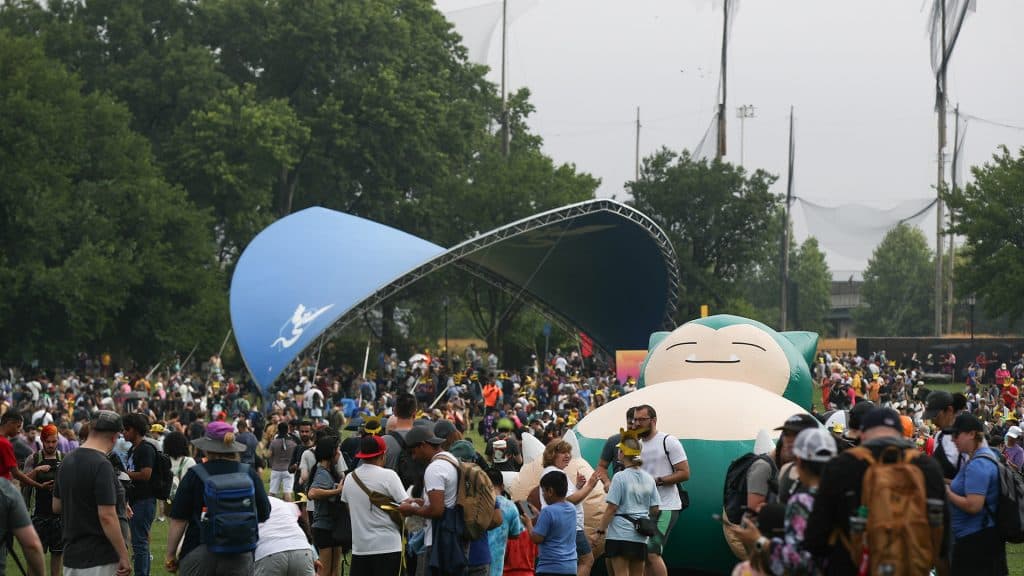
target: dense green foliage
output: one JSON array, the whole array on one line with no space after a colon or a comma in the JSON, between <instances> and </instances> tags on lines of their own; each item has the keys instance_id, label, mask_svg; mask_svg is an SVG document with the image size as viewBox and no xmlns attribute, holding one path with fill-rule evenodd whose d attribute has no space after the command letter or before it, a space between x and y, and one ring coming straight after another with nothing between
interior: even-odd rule
<instances>
[{"instance_id":1,"label":"dense green foliage","mask_svg":"<svg viewBox=\"0 0 1024 576\"><path fill-rule=\"evenodd\" d=\"M918 229L905 224L900 224L888 232L873 254L864 273L864 282L861 292L861 306L853 311L853 315L859 334L866 336L923 336L931 334L933 327L933 296L934 262L924 234Z\"/></svg>"},{"instance_id":2,"label":"dense green foliage","mask_svg":"<svg viewBox=\"0 0 1024 576\"><path fill-rule=\"evenodd\" d=\"M319 205L363 216L447 246L542 209L593 197L598 181L568 165L557 165L540 151L540 140L526 131L525 118L531 111L527 90L511 96L513 148L505 159L496 133L502 105L494 86L485 80L486 68L470 63L457 35L429 0L342 1L338 0L212 0L200 3L169 0L54 0L44 5L28 0L0 4L2 87L2 189L0 271L6 294L0 301L0 321L7 329L0 341L0 359L49 363L66 359L80 350L113 353L117 359L150 362L174 349L216 351L227 328L227 282L237 256L254 235L275 219L309 206ZM475 331L496 346L513 326L521 304L478 305L474 295L490 290L461 278L439 286L454 293L480 320ZM385 305L382 338L393 345L405 338L426 341L437 333L397 334L391 323L395 309L436 318L436 304L418 304L435 282ZM424 321L410 326L434 328Z\"/></svg>"},{"instance_id":3,"label":"dense green foliage","mask_svg":"<svg viewBox=\"0 0 1024 576\"><path fill-rule=\"evenodd\" d=\"M975 180L963 188L945 196L954 217L955 224L952 231L966 239L962 252L965 265L956 272L957 292L963 299L970 294L976 294L977 300L990 317L1006 315L1012 325L1024 315L1024 304L1017 284L1024 273L1024 148L1015 157L1004 146L987 164L971 169Z\"/></svg>"}]
</instances>

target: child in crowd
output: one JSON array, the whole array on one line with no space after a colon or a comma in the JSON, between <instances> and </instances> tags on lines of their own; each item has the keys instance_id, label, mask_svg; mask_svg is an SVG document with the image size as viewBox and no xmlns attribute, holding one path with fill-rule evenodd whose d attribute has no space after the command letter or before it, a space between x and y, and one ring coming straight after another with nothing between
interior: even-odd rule
<instances>
[{"instance_id":1,"label":"child in crowd","mask_svg":"<svg viewBox=\"0 0 1024 576\"><path fill-rule=\"evenodd\" d=\"M568 489L568 481L565 473L549 472L540 479L540 488L548 505L540 511L535 527L528 516L522 514L521 519L533 542L538 545L538 554L536 568L536 576L574 576L577 572L577 558L575 538L576 528L576 515L574 506L565 501Z\"/></svg>"}]
</instances>

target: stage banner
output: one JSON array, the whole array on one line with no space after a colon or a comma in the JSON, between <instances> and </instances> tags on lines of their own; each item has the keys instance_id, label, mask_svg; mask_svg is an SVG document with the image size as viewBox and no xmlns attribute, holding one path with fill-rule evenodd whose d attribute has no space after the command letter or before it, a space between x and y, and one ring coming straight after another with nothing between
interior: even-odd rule
<instances>
[{"instance_id":1,"label":"stage banner","mask_svg":"<svg viewBox=\"0 0 1024 576\"><path fill-rule=\"evenodd\" d=\"M618 381L624 384L629 377L639 380L641 366L647 355L647 350L616 350L616 374Z\"/></svg>"}]
</instances>

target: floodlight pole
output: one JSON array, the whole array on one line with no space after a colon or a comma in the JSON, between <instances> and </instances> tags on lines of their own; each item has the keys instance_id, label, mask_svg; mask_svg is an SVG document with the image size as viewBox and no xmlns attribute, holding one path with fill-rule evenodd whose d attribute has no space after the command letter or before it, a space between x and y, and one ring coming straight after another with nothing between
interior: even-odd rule
<instances>
[{"instance_id":1,"label":"floodlight pole","mask_svg":"<svg viewBox=\"0 0 1024 576\"><path fill-rule=\"evenodd\" d=\"M741 147L740 162L741 168L744 164L745 134L745 119L756 117L756 108L752 105L742 105L737 108L737 116L740 120L741 128Z\"/></svg>"},{"instance_id":2,"label":"floodlight pole","mask_svg":"<svg viewBox=\"0 0 1024 576\"><path fill-rule=\"evenodd\" d=\"M639 183L640 177L640 133L641 129L640 116L640 108L638 105L636 115L636 127L635 150L635 181Z\"/></svg>"},{"instance_id":3,"label":"floodlight pole","mask_svg":"<svg viewBox=\"0 0 1024 576\"><path fill-rule=\"evenodd\" d=\"M941 21L941 40L942 58L940 66L938 82L939 96L936 103L938 119L937 147L936 222L935 275L934 298L934 336L942 336L943 296L943 232L944 212L942 196L944 185L944 155L946 124L945 116L946 112L946 66L948 55L946 43L946 19L945 2L940 1Z\"/></svg>"},{"instance_id":4,"label":"floodlight pole","mask_svg":"<svg viewBox=\"0 0 1024 576\"><path fill-rule=\"evenodd\" d=\"M727 47L729 24L729 0L725 0L723 4L723 33L721 51L721 89L718 113L718 128L717 141L716 160L721 160L726 154L726 120L727 90Z\"/></svg>"},{"instance_id":5,"label":"floodlight pole","mask_svg":"<svg viewBox=\"0 0 1024 576\"><path fill-rule=\"evenodd\" d=\"M503 0L502 5L502 17L501 82L502 122L502 153L507 159L510 149L510 127L509 112L507 102L507 40L508 36L507 31L507 10L508 0Z\"/></svg>"}]
</instances>

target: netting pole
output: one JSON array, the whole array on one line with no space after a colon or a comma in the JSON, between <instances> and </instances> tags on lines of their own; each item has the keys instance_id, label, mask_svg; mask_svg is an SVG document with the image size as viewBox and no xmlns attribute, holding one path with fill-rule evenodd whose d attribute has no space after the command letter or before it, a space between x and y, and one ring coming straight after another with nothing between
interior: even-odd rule
<instances>
[{"instance_id":1,"label":"netting pole","mask_svg":"<svg viewBox=\"0 0 1024 576\"><path fill-rule=\"evenodd\" d=\"M937 196L936 211L936 229L934 306L934 336L942 336L943 295L942 293L944 252L943 247L943 223L944 217L943 202L941 196L944 184L945 115L946 109L945 101L946 81L946 59L948 55L946 43L946 18L945 3L940 1L941 19L941 38L942 60L939 72L938 86L939 94L936 103L938 119L937 158L937 177L936 192Z\"/></svg>"},{"instance_id":2,"label":"netting pole","mask_svg":"<svg viewBox=\"0 0 1024 576\"><path fill-rule=\"evenodd\" d=\"M721 100L719 104L718 117L718 128L717 150L716 159L721 160L726 154L726 116L727 94L727 50L729 23L729 10L730 0L723 1L723 33L721 53Z\"/></svg>"},{"instance_id":3,"label":"netting pole","mask_svg":"<svg viewBox=\"0 0 1024 576\"><path fill-rule=\"evenodd\" d=\"M780 317L780 330L785 332L788 328L789 282L790 224L790 211L792 198L793 180L794 144L793 123L793 108L791 105L790 117L787 193L784 207L782 253Z\"/></svg>"}]
</instances>

